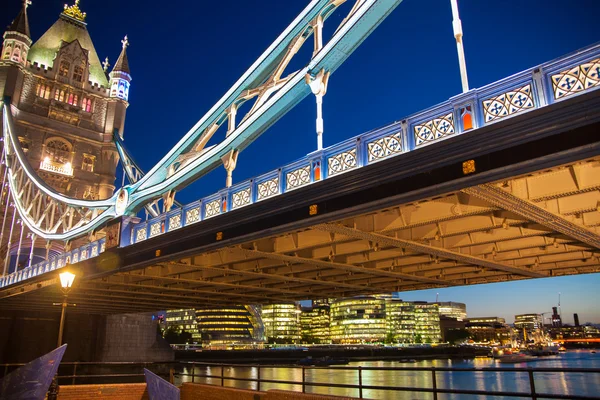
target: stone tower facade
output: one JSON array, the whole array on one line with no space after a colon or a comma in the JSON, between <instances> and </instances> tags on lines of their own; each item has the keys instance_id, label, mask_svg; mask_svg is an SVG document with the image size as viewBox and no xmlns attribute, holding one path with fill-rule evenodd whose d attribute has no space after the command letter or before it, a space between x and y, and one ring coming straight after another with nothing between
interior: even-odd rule
<instances>
[{"instance_id":1,"label":"stone tower facade","mask_svg":"<svg viewBox=\"0 0 600 400\"><path fill-rule=\"evenodd\" d=\"M0 91L4 99L10 98L12 112L21 143L31 165L42 178L55 189L70 197L86 199L104 199L113 195L118 154L113 141L113 134L123 135L124 125L131 79L126 51L128 41L124 40L122 50L114 69L108 75L108 62L101 64L87 29L85 14L80 9L78 0L70 8L66 5L56 22L34 43L31 38L27 14L30 1L26 0L19 14L3 35L3 44L0 56Z\"/></svg>"}]
</instances>

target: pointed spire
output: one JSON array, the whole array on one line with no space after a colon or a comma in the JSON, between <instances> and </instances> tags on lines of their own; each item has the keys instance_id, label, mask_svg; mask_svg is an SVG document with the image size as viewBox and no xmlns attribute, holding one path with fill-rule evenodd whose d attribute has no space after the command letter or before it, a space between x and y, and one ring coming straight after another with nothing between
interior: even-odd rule
<instances>
[{"instance_id":1,"label":"pointed spire","mask_svg":"<svg viewBox=\"0 0 600 400\"><path fill-rule=\"evenodd\" d=\"M113 73L115 71L119 71L124 72L130 75L130 71L127 56L126 49L129 45L129 43L127 35L126 35L122 41L122 51L113 69Z\"/></svg>"},{"instance_id":2,"label":"pointed spire","mask_svg":"<svg viewBox=\"0 0 600 400\"><path fill-rule=\"evenodd\" d=\"M28 20L27 11L27 7L31 4L31 0L23 0L23 6L20 12L17 16L9 26L7 31L11 31L20 33L25 35L29 38L31 38Z\"/></svg>"}]
</instances>

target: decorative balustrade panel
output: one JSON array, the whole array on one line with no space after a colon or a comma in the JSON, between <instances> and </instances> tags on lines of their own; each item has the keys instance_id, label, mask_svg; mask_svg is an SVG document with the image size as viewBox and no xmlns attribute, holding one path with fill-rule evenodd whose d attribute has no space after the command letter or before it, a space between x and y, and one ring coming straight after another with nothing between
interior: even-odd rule
<instances>
[{"instance_id":1,"label":"decorative balustrade panel","mask_svg":"<svg viewBox=\"0 0 600 400\"><path fill-rule=\"evenodd\" d=\"M532 91L532 84L527 84L523 86L506 92L486 100L482 102L484 118L485 123L489 123L533 108L535 107Z\"/></svg>"},{"instance_id":2,"label":"decorative balustrade panel","mask_svg":"<svg viewBox=\"0 0 600 400\"><path fill-rule=\"evenodd\" d=\"M310 165L308 165L303 167L290 171L286 173L286 189L289 190L297 188L311 183L310 172Z\"/></svg>"},{"instance_id":3,"label":"decorative balustrade panel","mask_svg":"<svg viewBox=\"0 0 600 400\"><path fill-rule=\"evenodd\" d=\"M600 57L587 62L583 63L571 68L562 71L551 76L554 99L560 99L586 90L600 85Z\"/></svg>"},{"instance_id":4,"label":"decorative balustrade panel","mask_svg":"<svg viewBox=\"0 0 600 400\"><path fill-rule=\"evenodd\" d=\"M188 224L192 224L200 221L200 206L198 206L193 208L186 210L186 214L185 221L186 225Z\"/></svg>"},{"instance_id":5,"label":"decorative balustrade panel","mask_svg":"<svg viewBox=\"0 0 600 400\"><path fill-rule=\"evenodd\" d=\"M387 157L398 154L402 152L402 139L401 132L396 132L396 133L386 136L379 138L374 139L367 143L368 159L369 162L387 158Z\"/></svg>"},{"instance_id":6,"label":"decorative balustrade panel","mask_svg":"<svg viewBox=\"0 0 600 400\"><path fill-rule=\"evenodd\" d=\"M332 176L348 171L357 167L358 165L357 156L357 152L356 147L352 149L330 156L327 160L328 170L328 176Z\"/></svg>"},{"instance_id":7,"label":"decorative balustrade panel","mask_svg":"<svg viewBox=\"0 0 600 400\"><path fill-rule=\"evenodd\" d=\"M415 146L420 146L437 140L453 134L456 132L454 125L454 118L452 112L440 116L416 125L413 127Z\"/></svg>"},{"instance_id":8,"label":"decorative balustrade panel","mask_svg":"<svg viewBox=\"0 0 600 400\"><path fill-rule=\"evenodd\" d=\"M209 218L220 214L221 212L221 203L220 199L216 199L205 203L205 218Z\"/></svg>"},{"instance_id":9,"label":"decorative balustrade panel","mask_svg":"<svg viewBox=\"0 0 600 400\"><path fill-rule=\"evenodd\" d=\"M263 200L267 198L272 197L279 194L279 177L276 177L257 184L257 200Z\"/></svg>"},{"instance_id":10,"label":"decorative balustrade panel","mask_svg":"<svg viewBox=\"0 0 600 400\"><path fill-rule=\"evenodd\" d=\"M231 205L232 209L235 209L243 207L247 205L251 204L251 190L250 188L246 188L233 193L232 196L232 203Z\"/></svg>"},{"instance_id":11,"label":"decorative balustrade panel","mask_svg":"<svg viewBox=\"0 0 600 400\"><path fill-rule=\"evenodd\" d=\"M168 227L169 231L175 230L181 227L182 226L181 215L182 214L177 214L169 217L168 222Z\"/></svg>"}]
</instances>

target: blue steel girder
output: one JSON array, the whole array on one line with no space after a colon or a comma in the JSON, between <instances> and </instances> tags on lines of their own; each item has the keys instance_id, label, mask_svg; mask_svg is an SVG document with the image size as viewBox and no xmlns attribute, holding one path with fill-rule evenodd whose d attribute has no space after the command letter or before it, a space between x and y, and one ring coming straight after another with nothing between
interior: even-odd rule
<instances>
[{"instance_id":1,"label":"blue steel girder","mask_svg":"<svg viewBox=\"0 0 600 400\"><path fill-rule=\"evenodd\" d=\"M239 97L245 88L246 81L243 77L197 124L147 175L131 187L129 205L133 210L158 195L187 185L220 165L222 157L232 150L243 150L287 112L310 93L310 88L305 81L306 74L314 76L322 69L332 74L353 51L372 31L402 0L361 0L329 41L312 59L307 66L290 77L281 89L246 119L219 144L209 149L169 177L167 167L173 164L181 154L191 146L204 130L210 127ZM330 3L313 1L301 15L306 15L302 20L306 25L320 12L331 12ZM273 53L269 48L247 72L244 76L253 76L253 70L266 71L265 64L272 68L275 62L270 61ZM293 23L280 37L278 48L280 54L287 48L283 43L289 44L294 37L294 33L300 33L303 28ZM285 34L286 42L280 41Z\"/></svg>"},{"instance_id":2,"label":"blue steel girder","mask_svg":"<svg viewBox=\"0 0 600 400\"><path fill-rule=\"evenodd\" d=\"M11 186L22 185L12 192L17 209L30 230L39 237L49 240L70 240L98 228L111 219L121 215L132 215L145 205L198 179L221 164L221 158L231 151L242 151L275 122L311 92L308 81L322 71L333 73L362 41L373 31L402 0L357 0L349 15L337 29L330 40L323 47L315 41L315 52L306 67L284 78L279 77L291 57L297 51L296 44L304 42L313 32L344 0L313 0L233 86L165 156L145 175L135 182L122 188L109 199L98 201L80 200L67 197L49 187L33 170L20 147L14 126L10 101L5 100L3 106L4 138ZM214 146L200 149L195 145L211 127L228 117L227 110L247 99L248 92L259 90L260 101L240 123L222 142ZM26 190L28 194L25 199L42 197L49 210L59 210L62 225L41 228L37 219L28 214L28 207L19 196ZM189 152L193 153L179 169L172 168L180 158ZM77 223L67 222L74 211L83 216ZM15 178L16 169L19 174L19 183Z\"/></svg>"}]
</instances>

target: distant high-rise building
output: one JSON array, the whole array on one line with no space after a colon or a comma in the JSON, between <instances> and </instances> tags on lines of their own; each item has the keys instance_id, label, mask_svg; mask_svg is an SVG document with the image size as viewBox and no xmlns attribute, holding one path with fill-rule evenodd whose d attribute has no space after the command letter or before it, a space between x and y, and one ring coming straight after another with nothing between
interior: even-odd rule
<instances>
[{"instance_id":1,"label":"distant high-rise building","mask_svg":"<svg viewBox=\"0 0 600 400\"><path fill-rule=\"evenodd\" d=\"M557 307L552 307L553 312L552 317L552 326L555 327L561 327L562 325L562 323L560 315L558 314Z\"/></svg>"},{"instance_id":2,"label":"distant high-rise building","mask_svg":"<svg viewBox=\"0 0 600 400\"><path fill-rule=\"evenodd\" d=\"M575 327L579 327L580 325L579 318L577 313L574 313L574 323Z\"/></svg>"},{"instance_id":3,"label":"distant high-rise building","mask_svg":"<svg viewBox=\"0 0 600 400\"><path fill-rule=\"evenodd\" d=\"M519 315L515 315L515 321L514 326L519 329L523 329L524 328L531 331L542 328L543 324L542 315L538 314L523 314Z\"/></svg>"},{"instance_id":4,"label":"distant high-rise building","mask_svg":"<svg viewBox=\"0 0 600 400\"><path fill-rule=\"evenodd\" d=\"M443 316L456 319L459 321L463 321L467 315L466 304L462 303L454 302L438 302L439 308L439 312L440 316Z\"/></svg>"}]
</instances>

